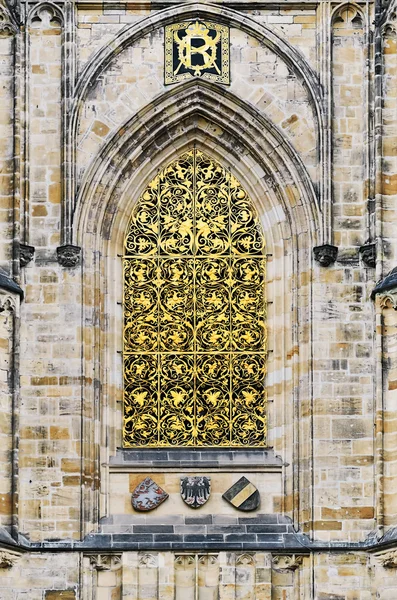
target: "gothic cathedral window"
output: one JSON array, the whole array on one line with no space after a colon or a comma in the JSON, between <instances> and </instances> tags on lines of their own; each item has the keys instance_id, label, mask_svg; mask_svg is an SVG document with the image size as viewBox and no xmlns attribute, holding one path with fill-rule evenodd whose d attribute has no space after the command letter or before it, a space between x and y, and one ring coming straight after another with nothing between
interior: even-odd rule
<instances>
[{"instance_id":1,"label":"gothic cathedral window","mask_svg":"<svg viewBox=\"0 0 397 600\"><path fill-rule=\"evenodd\" d=\"M192 149L170 164L153 179L140 197L132 215L125 240L124 273L124 447L160 447L207 446L251 447L266 445L266 400L265 379L266 357L265 246L257 213L242 185L229 171L197 149Z\"/></svg>"}]
</instances>

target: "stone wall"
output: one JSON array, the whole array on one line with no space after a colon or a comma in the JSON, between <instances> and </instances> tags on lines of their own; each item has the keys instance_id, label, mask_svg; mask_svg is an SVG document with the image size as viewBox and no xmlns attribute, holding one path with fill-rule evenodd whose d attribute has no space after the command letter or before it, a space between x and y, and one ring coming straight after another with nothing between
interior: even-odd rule
<instances>
[{"instance_id":1,"label":"stone wall","mask_svg":"<svg viewBox=\"0 0 397 600\"><path fill-rule=\"evenodd\" d=\"M396 267L396 2L335 5L330 2L172 4L59 0L55 3L0 0L0 597L5 600L279 600L392 600L396 586L397 507L395 498L397 274L390 270ZM122 450L123 240L135 202L157 172L193 146L210 155L237 176L257 209L267 246L266 290L268 338L267 379L269 443L268 449ZM231 85L225 86L197 78L169 86L164 83L164 25L199 19L230 26ZM251 513L242 513L222 499L222 494L243 475L258 488L262 503ZM180 476L203 475L212 478L212 495L203 507L194 511L180 499ZM154 512L139 513L131 506L131 492L148 475L170 495Z\"/></svg>"}]
</instances>

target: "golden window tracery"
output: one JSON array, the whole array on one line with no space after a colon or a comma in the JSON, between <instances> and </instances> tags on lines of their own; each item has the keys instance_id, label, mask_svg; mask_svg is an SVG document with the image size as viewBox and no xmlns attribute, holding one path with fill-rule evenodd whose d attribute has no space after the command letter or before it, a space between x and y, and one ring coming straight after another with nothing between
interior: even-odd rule
<instances>
[{"instance_id":1,"label":"golden window tracery","mask_svg":"<svg viewBox=\"0 0 397 600\"><path fill-rule=\"evenodd\" d=\"M197 149L192 149L168 166L155 177L141 196L132 215L125 241L124 274L124 446L266 446L266 398L265 385L266 351L265 260L264 240L256 211L241 184L229 171Z\"/></svg>"}]
</instances>

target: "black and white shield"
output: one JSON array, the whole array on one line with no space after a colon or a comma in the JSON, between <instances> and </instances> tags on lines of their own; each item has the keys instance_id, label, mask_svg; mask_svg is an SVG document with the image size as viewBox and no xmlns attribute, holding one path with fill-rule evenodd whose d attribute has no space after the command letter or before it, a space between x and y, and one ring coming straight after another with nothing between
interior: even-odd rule
<instances>
[{"instance_id":1,"label":"black and white shield","mask_svg":"<svg viewBox=\"0 0 397 600\"><path fill-rule=\"evenodd\" d=\"M198 508L205 504L209 498L211 487L211 480L207 477L198 476L196 477L185 477L181 478L181 496L185 503L192 508Z\"/></svg>"},{"instance_id":2,"label":"black and white shield","mask_svg":"<svg viewBox=\"0 0 397 600\"><path fill-rule=\"evenodd\" d=\"M252 511L258 509L260 502L260 495L258 490L246 477L241 477L237 482L222 495L223 499L224 499L237 509L243 511Z\"/></svg>"}]
</instances>

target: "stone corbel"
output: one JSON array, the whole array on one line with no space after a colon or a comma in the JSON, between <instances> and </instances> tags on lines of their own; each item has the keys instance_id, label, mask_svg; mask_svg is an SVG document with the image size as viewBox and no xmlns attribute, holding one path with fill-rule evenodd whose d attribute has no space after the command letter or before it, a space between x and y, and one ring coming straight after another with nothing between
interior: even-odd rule
<instances>
[{"instance_id":1,"label":"stone corbel","mask_svg":"<svg viewBox=\"0 0 397 600\"><path fill-rule=\"evenodd\" d=\"M377 556L377 558L380 564L385 568L397 568L397 550L393 550Z\"/></svg>"},{"instance_id":2,"label":"stone corbel","mask_svg":"<svg viewBox=\"0 0 397 600\"><path fill-rule=\"evenodd\" d=\"M302 555L291 554L293 555L275 555L272 560L274 569L277 571L282 571L287 570L294 571L302 565L303 559Z\"/></svg>"},{"instance_id":3,"label":"stone corbel","mask_svg":"<svg viewBox=\"0 0 397 600\"><path fill-rule=\"evenodd\" d=\"M368 243L363 245L359 247L359 252L363 261L365 265L371 268L375 268L376 264L376 243Z\"/></svg>"},{"instance_id":4,"label":"stone corbel","mask_svg":"<svg viewBox=\"0 0 397 600\"><path fill-rule=\"evenodd\" d=\"M35 249L34 247L26 244L20 244L20 265L21 267L25 267L29 262L33 260Z\"/></svg>"},{"instance_id":5,"label":"stone corbel","mask_svg":"<svg viewBox=\"0 0 397 600\"><path fill-rule=\"evenodd\" d=\"M67 244L57 248L57 257L58 263L62 266L67 268L71 268L76 267L80 263L81 253L81 248L77 246L69 244Z\"/></svg>"},{"instance_id":6,"label":"stone corbel","mask_svg":"<svg viewBox=\"0 0 397 600\"><path fill-rule=\"evenodd\" d=\"M121 567L122 559L121 555L103 554L105 555L90 555L90 562L94 569L98 571L108 571L117 569Z\"/></svg>"},{"instance_id":7,"label":"stone corbel","mask_svg":"<svg viewBox=\"0 0 397 600\"><path fill-rule=\"evenodd\" d=\"M4 569L11 568L15 565L20 556L19 554L10 552L8 551L0 551L0 569Z\"/></svg>"},{"instance_id":8,"label":"stone corbel","mask_svg":"<svg viewBox=\"0 0 397 600\"><path fill-rule=\"evenodd\" d=\"M313 248L314 257L317 262L322 266L327 267L334 263L337 257L338 253L338 248L330 244L324 244Z\"/></svg>"}]
</instances>

